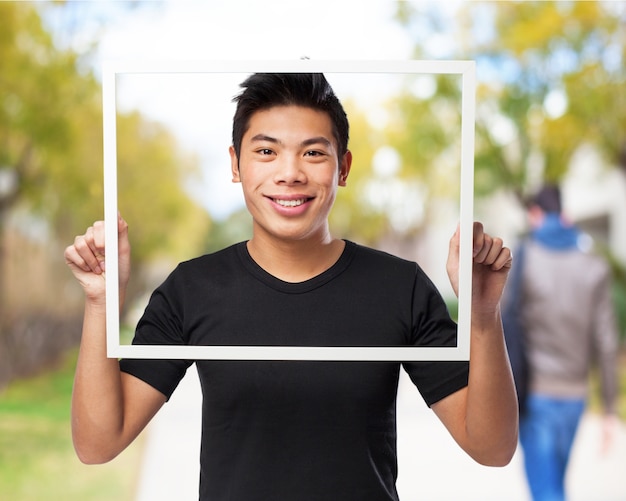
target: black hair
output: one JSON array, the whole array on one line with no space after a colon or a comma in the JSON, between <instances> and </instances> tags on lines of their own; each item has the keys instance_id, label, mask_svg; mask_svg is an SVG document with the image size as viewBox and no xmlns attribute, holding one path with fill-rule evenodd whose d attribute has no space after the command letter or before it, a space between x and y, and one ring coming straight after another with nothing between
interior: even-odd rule
<instances>
[{"instance_id":1,"label":"black hair","mask_svg":"<svg viewBox=\"0 0 626 501\"><path fill-rule=\"evenodd\" d=\"M560 213L562 209L561 198L561 193L559 187L554 184L546 184L532 197L531 204L539 207L543 211L547 213Z\"/></svg>"},{"instance_id":2,"label":"black hair","mask_svg":"<svg viewBox=\"0 0 626 501\"><path fill-rule=\"evenodd\" d=\"M242 139L249 126L250 119L255 112L268 109L275 106L284 106L295 105L309 108L327 113L331 121L334 138L337 142L339 159L347 152L349 135L349 125L346 113L330 85L322 73L257 73L250 76L240 85L244 90L232 100L238 105L233 119L232 141L237 157L240 156Z\"/></svg>"}]
</instances>

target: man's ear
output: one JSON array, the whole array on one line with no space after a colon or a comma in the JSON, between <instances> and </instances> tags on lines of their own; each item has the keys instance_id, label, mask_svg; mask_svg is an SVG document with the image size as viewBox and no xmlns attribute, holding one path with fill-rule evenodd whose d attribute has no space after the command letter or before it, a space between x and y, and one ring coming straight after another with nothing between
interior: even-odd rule
<instances>
[{"instance_id":1,"label":"man's ear","mask_svg":"<svg viewBox=\"0 0 626 501\"><path fill-rule=\"evenodd\" d=\"M344 187L347 183L347 179L350 172L352 160L352 156L351 151L347 150L342 159L340 164L339 171L339 180L338 185Z\"/></svg>"},{"instance_id":2,"label":"man's ear","mask_svg":"<svg viewBox=\"0 0 626 501\"><path fill-rule=\"evenodd\" d=\"M231 145L229 148L229 152L231 159L231 166L232 182L237 183L241 182L239 170L239 160L235 151L234 146Z\"/></svg>"}]
</instances>

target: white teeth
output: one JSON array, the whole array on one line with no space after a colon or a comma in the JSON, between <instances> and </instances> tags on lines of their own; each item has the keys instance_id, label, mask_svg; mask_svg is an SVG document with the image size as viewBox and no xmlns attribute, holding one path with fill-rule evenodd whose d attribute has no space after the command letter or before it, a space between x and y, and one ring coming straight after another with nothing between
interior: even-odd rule
<instances>
[{"instance_id":1,"label":"white teeth","mask_svg":"<svg viewBox=\"0 0 626 501\"><path fill-rule=\"evenodd\" d=\"M295 207L303 204L306 200L307 199L286 200L275 199L274 201L278 204L285 207Z\"/></svg>"}]
</instances>

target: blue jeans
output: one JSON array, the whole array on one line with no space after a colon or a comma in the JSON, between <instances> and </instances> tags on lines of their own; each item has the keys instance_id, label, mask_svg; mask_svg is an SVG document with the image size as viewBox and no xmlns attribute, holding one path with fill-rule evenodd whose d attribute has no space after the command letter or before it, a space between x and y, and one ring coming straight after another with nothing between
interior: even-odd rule
<instances>
[{"instance_id":1,"label":"blue jeans","mask_svg":"<svg viewBox=\"0 0 626 501\"><path fill-rule=\"evenodd\" d=\"M520 441L524 455L524 462L528 484L534 501L565 501L565 474L573 442L586 402L582 399L561 399L535 394L528 395L526 411L520 420Z\"/></svg>"}]
</instances>

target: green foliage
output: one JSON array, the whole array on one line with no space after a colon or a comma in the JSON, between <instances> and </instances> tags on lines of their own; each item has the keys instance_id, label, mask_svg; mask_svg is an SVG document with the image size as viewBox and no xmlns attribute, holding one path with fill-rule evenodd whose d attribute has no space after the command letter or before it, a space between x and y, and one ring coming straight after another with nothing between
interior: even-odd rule
<instances>
[{"instance_id":1,"label":"green foliage","mask_svg":"<svg viewBox=\"0 0 626 501\"><path fill-rule=\"evenodd\" d=\"M476 195L481 196L503 188L520 193L533 188L537 180L559 181L566 175L571 157L579 146L585 143L595 145L613 165L626 162L626 33L623 27L626 20L626 6L621 2L466 2L454 14L448 17L433 3L402 5L398 8L397 20L415 35L415 53L428 58L428 39L434 35L455 33L456 44L447 57L476 60L478 65L476 168ZM565 108L556 114L548 108L547 99L556 94L563 97ZM416 110L406 108L404 123L409 124Z\"/></svg>"},{"instance_id":2,"label":"green foliage","mask_svg":"<svg viewBox=\"0 0 626 501\"><path fill-rule=\"evenodd\" d=\"M209 253L217 251L235 243L242 241L249 240L252 235L252 220L250 214L247 209L243 208L230 214L224 221L214 221L211 226L207 240L204 246L204 252Z\"/></svg>"},{"instance_id":3,"label":"green foliage","mask_svg":"<svg viewBox=\"0 0 626 501\"><path fill-rule=\"evenodd\" d=\"M447 75L436 77L436 90L433 95L427 98L421 98L408 90L393 99L390 103L391 115L390 123L385 132L389 142L399 153L402 159L402 170L405 177L417 179L428 187L431 196L454 197L458 196L458 191L445 170L441 168L440 159L450 150L460 154L461 98L459 85L461 79ZM410 79L407 84L409 88L412 84Z\"/></svg>"},{"instance_id":4,"label":"green foliage","mask_svg":"<svg viewBox=\"0 0 626 501\"><path fill-rule=\"evenodd\" d=\"M0 38L0 85L2 99L0 109L0 165L14 170L18 176L18 190L11 203L27 208L46 221L61 241L68 242L95 220L102 218L103 195L102 176L102 117L100 85L90 71L78 70L78 54L58 49L42 25L38 12L32 3L2 2L0 7L3 29ZM186 194L185 186L198 172L198 161L181 152L171 133L136 113L118 116L119 146L118 150L120 207L132 226L136 241L134 246L135 260L142 261L173 254L174 258L195 251L203 242L210 223L207 213Z\"/></svg>"},{"instance_id":5,"label":"green foliage","mask_svg":"<svg viewBox=\"0 0 626 501\"><path fill-rule=\"evenodd\" d=\"M526 188L531 178L530 153L539 153L543 160L545 181L558 182L566 175L570 159L580 144L592 143L602 151L614 150L609 155L614 161L617 152L626 142L626 132L623 107L616 106L615 98L626 95L623 62L613 67L609 59L618 47L623 47L623 30L620 26L620 14L612 11L606 2L503 2L490 5L495 23L495 36L484 45L478 44L468 49L477 59L492 58L511 74L504 79L509 92L494 96L499 104L498 109L516 125L517 138L524 152L516 162L507 162L506 169L524 174L513 179L518 185L513 187L520 191ZM560 115L552 116L546 106L546 98L555 91L563 93L567 108ZM598 134L594 129L601 129L606 135ZM615 92L606 92L615 85ZM591 70L593 78L586 76ZM522 106L511 106L514 102Z\"/></svg>"},{"instance_id":6,"label":"green foliage","mask_svg":"<svg viewBox=\"0 0 626 501\"><path fill-rule=\"evenodd\" d=\"M622 61L621 71L613 73L609 72L598 62L588 62L576 74L565 76L564 81L564 87L571 98L569 108L571 116L578 120L580 130L584 130L586 138L593 143L611 164L626 168L626 105L626 67ZM623 49L622 60L626 62L626 33L621 44ZM593 92L588 91L593 88Z\"/></svg>"},{"instance_id":7,"label":"green foliage","mask_svg":"<svg viewBox=\"0 0 626 501\"><path fill-rule=\"evenodd\" d=\"M353 156L353 163L347 182L347 187L339 189L336 201L330 217L330 224L334 232L344 238L370 244L376 241L386 229L388 224L386 215L372 205L368 193L369 185L373 175L372 162L377 149L383 144L382 139L377 131L371 127L366 116L353 102L348 101L343 103L350 121L350 141L349 148Z\"/></svg>"},{"instance_id":8,"label":"green foliage","mask_svg":"<svg viewBox=\"0 0 626 501\"><path fill-rule=\"evenodd\" d=\"M0 16L3 20L3 33L0 39L0 88L2 92L2 105L0 109L0 162L15 169L20 177L21 188L26 194L34 197L43 183L41 179L41 165L48 152L65 150L69 140L68 125L65 114L72 104L70 97L75 89L63 78L74 71L74 59L71 54L59 53L54 49L50 37L45 31L35 10L27 4L3 1L0 5Z\"/></svg>"},{"instance_id":9,"label":"green foliage","mask_svg":"<svg viewBox=\"0 0 626 501\"><path fill-rule=\"evenodd\" d=\"M203 209L182 189L185 183L199 174L198 159L180 152L172 135L160 124L148 121L137 112L128 114L118 116L118 208L128 222L132 238L134 259L141 261L157 258L166 258L176 261L190 257L203 247L210 224L208 213Z\"/></svg>"}]
</instances>

